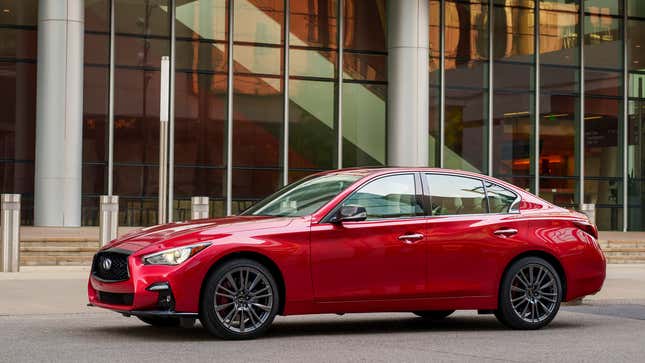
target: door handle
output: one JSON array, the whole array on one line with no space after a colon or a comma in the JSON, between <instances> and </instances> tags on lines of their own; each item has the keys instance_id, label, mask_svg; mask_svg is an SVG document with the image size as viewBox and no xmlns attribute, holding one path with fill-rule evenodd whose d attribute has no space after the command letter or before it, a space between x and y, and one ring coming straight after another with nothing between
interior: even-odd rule
<instances>
[{"instance_id":1,"label":"door handle","mask_svg":"<svg viewBox=\"0 0 645 363\"><path fill-rule=\"evenodd\" d=\"M424 235L419 233L414 233L416 234L407 234L399 236L398 239L399 240L407 244L412 244L424 238Z\"/></svg>"},{"instance_id":2,"label":"door handle","mask_svg":"<svg viewBox=\"0 0 645 363\"><path fill-rule=\"evenodd\" d=\"M505 237L517 234L518 232L518 230L514 228L502 228L495 231L494 232L495 235L503 236Z\"/></svg>"}]
</instances>

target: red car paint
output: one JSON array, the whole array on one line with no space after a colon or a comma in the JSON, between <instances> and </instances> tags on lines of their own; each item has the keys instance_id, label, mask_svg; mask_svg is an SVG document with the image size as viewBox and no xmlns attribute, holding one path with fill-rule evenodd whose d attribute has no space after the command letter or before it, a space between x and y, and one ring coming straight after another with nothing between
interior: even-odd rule
<instances>
[{"instance_id":1,"label":"red car paint","mask_svg":"<svg viewBox=\"0 0 645 363\"><path fill-rule=\"evenodd\" d=\"M145 289L155 282L168 282L175 299L174 311L181 313L199 313L201 287L212 267L221 259L234 254L245 253L272 264L283 289L283 315L322 313L473 309L492 310L497 308L499 287L504 271L514 259L527 254L537 254L553 261L564 279L565 302L598 292L604 283L606 261L595 236L582 230L576 223L588 223L582 214L557 207L507 183L485 176L461 171L423 168L389 168L385 169L355 169L351 172L362 174L361 178L313 214L305 217L274 217L244 216L174 223L146 228L115 240L101 250L116 248L133 252L128 259L130 279L119 282L104 282L90 275L88 286L89 301L93 305L122 312L156 310L158 294ZM521 197L520 213L443 216L429 216L400 220L346 222L342 224L322 223L323 218L340 202L357 188L376 177L401 171L463 175L491 181L513 191ZM143 265L142 257L153 252L201 242L212 242L210 246L178 266ZM114 305L99 301L96 291L133 294L132 305ZM425 237L413 243L404 243L396 237L407 233L421 233ZM512 236L493 234L501 228L514 228L520 232Z\"/></svg>"}]
</instances>

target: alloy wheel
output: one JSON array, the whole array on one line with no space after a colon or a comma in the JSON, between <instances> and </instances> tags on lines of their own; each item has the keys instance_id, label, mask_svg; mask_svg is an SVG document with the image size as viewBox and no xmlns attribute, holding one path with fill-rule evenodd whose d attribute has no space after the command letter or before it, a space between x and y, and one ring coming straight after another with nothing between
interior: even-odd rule
<instances>
[{"instance_id":1,"label":"alloy wheel","mask_svg":"<svg viewBox=\"0 0 645 363\"><path fill-rule=\"evenodd\" d=\"M266 276L258 269L251 267L244 266L235 268L229 271L219 280L215 289L214 304L215 314L220 323L229 330L238 333L251 333L259 328L270 318L273 307L273 288Z\"/></svg>"},{"instance_id":2,"label":"alloy wheel","mask_svg":"<svg viewBox=\"0 0 645 363\"><path fill-rule=\"evenodd\" d=\"M559 297L558 284L553 273L543 265L532 263L523 267L516 273L511 282L509 295L512 307L515 313L524 321L530 323L538 323L543 321L549 317L557 307Z\"/></svg>"}]
</instances>

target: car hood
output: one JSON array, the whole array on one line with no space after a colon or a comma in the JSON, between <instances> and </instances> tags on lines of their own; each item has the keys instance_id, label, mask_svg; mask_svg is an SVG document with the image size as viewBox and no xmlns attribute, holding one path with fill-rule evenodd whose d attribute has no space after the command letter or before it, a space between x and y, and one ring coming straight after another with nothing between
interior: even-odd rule
<instances>
[{"instance_id":1,"label":"car hood","mask_svg":"<svg viewBox=\"0 0 645 363\"><path fill-rule=\"evenodd\" d=\"M102 249L109 249L116 248L134 252L155 245L166 248L170 248L192 243L211 241L238 233L271 228L285 227L292 222L294 218L286 217L254 216L237 216L214 219L206 219L165 224L142 228L118 238L107 245Z\"/></svg>"}]
</instances>

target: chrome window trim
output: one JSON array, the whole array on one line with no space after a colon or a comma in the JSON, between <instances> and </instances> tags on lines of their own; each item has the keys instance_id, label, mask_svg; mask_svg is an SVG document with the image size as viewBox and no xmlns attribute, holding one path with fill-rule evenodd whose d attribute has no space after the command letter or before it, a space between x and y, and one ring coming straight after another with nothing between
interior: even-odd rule
<instances>
[{"instance_id":1,"label":"chrome window trim","mask_svg":"<svg viewBox=\"0 0 645 363\"><path fill-rule=\"evenodd\" d=\"M490 179L446 171L447 172L439 171L423 171L421 172L424 176L429 174L453 176L478 180L482 183L485 193L485 197L487 201L487 207L488 213L466 214L449 214L437 215L427 214L428 217L464 216L473 216L496 215L511 215L520 214L519 205L522 199L520 195L514 191L489 180ZM485 182L488 182L510 192L516 196L507 213L491 213L488 203L488 192ZM431 202L432 198L431 191L431 183L428 181L426 182L428 195L427 196ZM510 210L514 205L518 206L516 211L510 211ZM431 213L431 209L427 212Z\"/></svg>"},{"instance_id":2,"label":"chrome window trim","mask_svg":"<svg viewBox=\"0 0 645 363\"><path fill-rule=\"evenodd\" d=\"M417 184L416 175L420 173L417 171L403 171L399 172L388 173L371 178L368 176L366 180L362 179L356 182L357 184L363 180L365 181L348 195L336 204L317 224L331 224L331 218L345 202L361 189L373 182L386 177L401 175L409 175L413 176L415 195L418 198L424 196L422 186ZM363 221L347 222L353 225L369 222L404 220L422 219L427 217L427 213L423 207L423 202L421 206L423 210L423 215L419 216L394 217L386 218L367 219Z\"/></svg>"}]
</instances>

